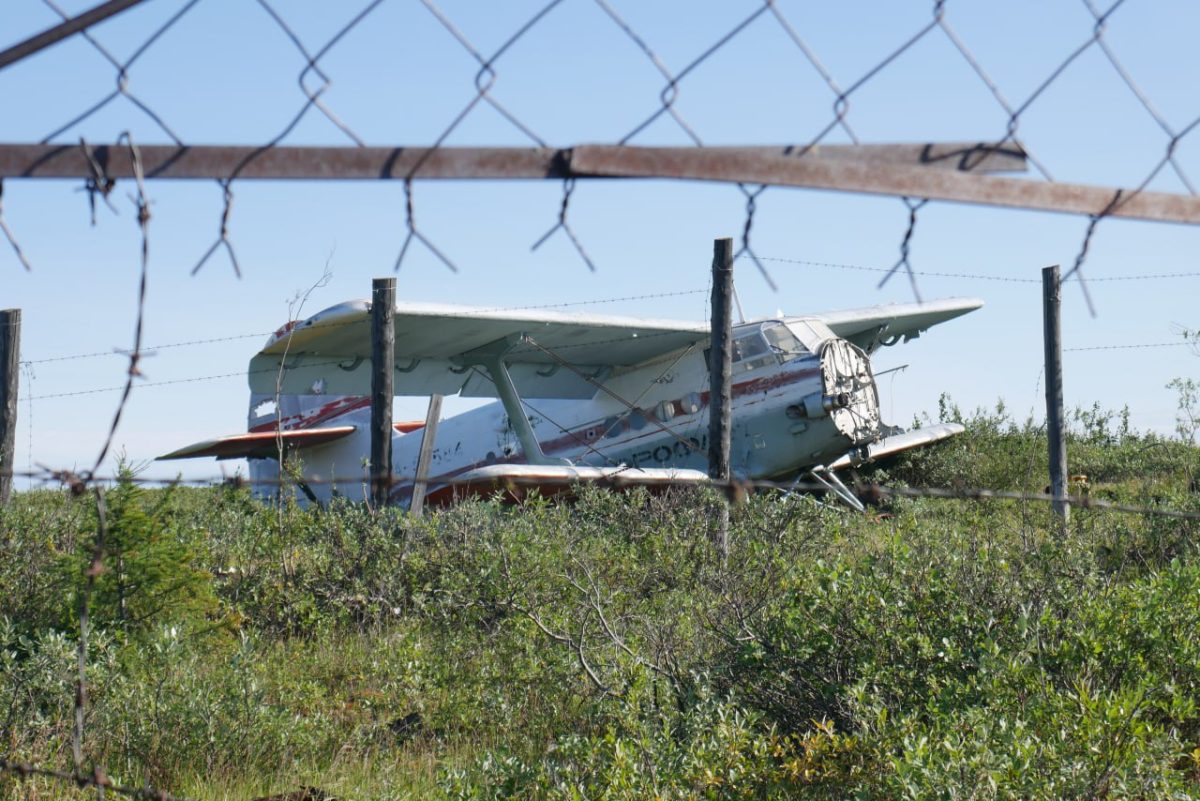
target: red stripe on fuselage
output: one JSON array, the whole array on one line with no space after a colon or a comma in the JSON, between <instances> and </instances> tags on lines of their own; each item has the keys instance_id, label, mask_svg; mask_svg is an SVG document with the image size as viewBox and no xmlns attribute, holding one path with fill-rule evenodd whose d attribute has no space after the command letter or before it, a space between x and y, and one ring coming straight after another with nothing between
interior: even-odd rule
<instances>
[{"instance_id":1,"label":"red stripe on fuselage","mask_svg":"<svg viewBox=\"0 0 1200 801\"><path fill-rule=\"evenodd\" d=\"M796 383L820 374L820 367L783 372L769 377L762 377L731 386L731 397L738 398L760 392L766 392ZM561 452L573 446L589 447L589 443L581 432L594 425L593 421L560 436L540 443L544 453L549 454ZM442 481L451 480L471 470L495 464L517 464L526 463L522 455L480 460L429 479L428 483L431 487ZM613 444L623 448L640 439L651 436L664 434L663 429L647 422L648 431ZM414 485L410 483L396 485L389 496L392 501L398 501L411 496ZM700 409L708 405L710 392L700 392Z\"/></svg>"}]
</instances>

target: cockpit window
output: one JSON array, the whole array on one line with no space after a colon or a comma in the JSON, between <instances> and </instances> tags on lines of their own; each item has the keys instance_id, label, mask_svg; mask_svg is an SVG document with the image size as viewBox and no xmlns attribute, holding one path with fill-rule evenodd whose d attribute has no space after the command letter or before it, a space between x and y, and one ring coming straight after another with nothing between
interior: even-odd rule
<instances>
[{"instance_id":1,"label":"cockpit window","mask_svg":"<svg viewBox=\"0 0 1200 801\"><path fill-rule=\"evenodd\" d=\"M772 321L763 324L761 331L770 350L786 360L797 356L806 354L808 351L788 327L781 323Z\"/></svg>"},{"instance_id":2,"label":"cockpit window","mask_svg":"<svg viewBox=\"0 0 1200 801\"><path fill-rule=\"evenodd\" d=\"M732 365L734 374L747 372L788 361L801 356L818 353L820 344L834 335L819 321L801 321L798 330L792 320L786 324L773 319L751 327L747 326L736 332L732 345ZM704 349L704 360L707 365L710 359L710 349Z\"/></svg>"},{"instance_id":3,"label":"cockpit window","mask_svg":"<svg viewBox=\"0 0 1200 801\"><path fill-rule=\"evenodd\" d=\"M769 348L757 331L734 338L732 359L735 363L762 355L768 352Z\"/></svg>"},{"instance_id":4,"label":"cockpit window","mask_svg":"<svg viewBox=\"0 0 1200 801\"><path fill-rule=\"evenodd\" d=\"M733 341L732 358L734 373L747 372L792 359L807 352L804 347L791 331L783 323L776 321L768 321L749 330L744 329L736 335Z\"/></svg>"}]
</instances>

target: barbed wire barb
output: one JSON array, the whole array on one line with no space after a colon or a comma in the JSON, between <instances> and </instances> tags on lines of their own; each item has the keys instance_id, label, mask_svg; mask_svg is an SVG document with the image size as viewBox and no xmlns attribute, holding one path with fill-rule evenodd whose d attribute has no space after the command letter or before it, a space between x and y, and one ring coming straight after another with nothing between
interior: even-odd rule
<instances>
[{"instance_id":1,"label":"barbed wire barb","mask_svg":"<svg viewBox=\"0 0 1200 801\"><path fill-rule=\"evenodd\" d=\"M87 178L81 191L86 192L89 206L90 221L93 228L97 224L96 211L96 196L100 196L104 203L114 215L119 215L117 208L110 200L110 196L116 185L116 180L109 177L104 169L96 160L92 151L83 136L79 140L80 149L88 165L91 175Z\"/></svg>"},{"instance_id":2,"label":"barbed wire barb","mask_svg":"<svg viewBox=\"0 0 1200 801\"><path fill-rule=\"evenodd\" d=\"M137 210L137 220L141 236L139 281L137 292L133 345L128 355L129 361L126 380L106 438L92 468L87 475L89 479L98 471L113 443L124 411L131 396L135 380L143 376L140 369L142 339L144 328L148 283L150 202L147 197L139 152L129 132L125 132L118 138L128 146L134 169L137 194L134 200Z\"/></svg>"}]
</instances>

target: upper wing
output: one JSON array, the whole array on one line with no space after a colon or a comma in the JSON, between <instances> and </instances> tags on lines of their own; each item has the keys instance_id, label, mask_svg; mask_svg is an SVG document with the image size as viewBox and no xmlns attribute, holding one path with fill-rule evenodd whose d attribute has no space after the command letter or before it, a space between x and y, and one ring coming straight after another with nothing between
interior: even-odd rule
<instances>
[{"instance_id":1,"label":"upper wing","mask_svg":"<svg viewBox=\"0 0 1200 801\"><path fill-rule=\"evenodd\" d=\"M510 338L525 337L504 356L519 394L532 398L587 398L595 395L596 387L584 375L600 381L615 368L638 364L707 339L710 333L706 324L542 311L533 312L491 311L440 305L400 304L395 315L395 354L394 390L396 395L461 394L478 397L496 396L486 372L472 367L471 352ZM276 333L249 366L251 390L272 393L280 380L282 393L370 394L371 319L369 302L354 301L336 306Z\"/></svg>"},{"instance_id":2,"label":"upper wing","mask_svg":"<svg viewBox=\"0 0 1200 801\"><path fill-rule=\"evenodd\" d=\"M947 321L982 307L983 301L973 298L954 298L911 304L892 304L814 315L823 322L838 336L848 340L870 353L877 349L881 344L894 344L901 336L905 342L916 337L931 326Z\"/></svg>"}]
</instances>

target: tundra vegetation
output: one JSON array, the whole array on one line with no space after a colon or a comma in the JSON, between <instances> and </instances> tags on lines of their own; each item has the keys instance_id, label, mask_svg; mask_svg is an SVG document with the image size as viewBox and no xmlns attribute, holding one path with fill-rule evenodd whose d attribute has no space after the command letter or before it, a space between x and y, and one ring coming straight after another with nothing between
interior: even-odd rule
<instances>
[{"instance_id":1,"label":"tundra vegetation","mask_svg":"<svg viewBox=\"0 0 1200 801\"><path fill-rule=\"evenodd\" d=\"M658 496L587 491L572 505L533 498L517 506L472 501L415 521L394 508L374 514L349 501L323 511L263 506L238 487L146 489L128 481L107 491L108 550L91 592L84 759L125 785L149 784L194 799L247 799L312 786L346 799L663 798L1194 798L1200 793L1200 521L1077 507L1064 535L1044 502L890 498L861 515L803 496L755 495L732 509L731 554L724 568L711 545L718 495L692 491ZM78 611L98 525L90 497L45 490L22 493L0 516L0 757L70 769ZM1074 490L1095 500L1200 513L1200 454L1191 442L1132 431L1124 415L1088 409L1075 412L1069 447L1071 472L1087 476ZM1046 482L1044 433L999 408L966 416L967 434L859 475L894 486L935 486L1041 492ZM95 794L60 782L0 775L0 799L90 798ZM946 402L943 419L964 418Z\"/></svg>"}]
</instances>

